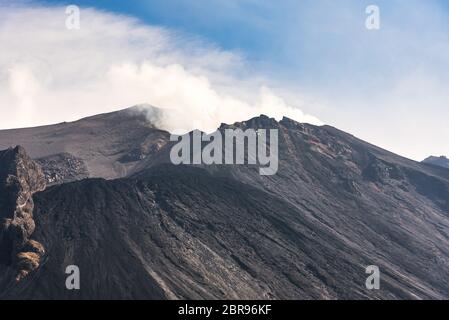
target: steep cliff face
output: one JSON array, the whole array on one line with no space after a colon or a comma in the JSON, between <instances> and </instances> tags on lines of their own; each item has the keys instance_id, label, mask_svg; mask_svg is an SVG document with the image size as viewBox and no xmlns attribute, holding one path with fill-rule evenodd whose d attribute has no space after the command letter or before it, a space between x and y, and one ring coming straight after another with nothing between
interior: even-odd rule
<instances>
[{"instance_id":1,"label":"steep cliff face","mask_svg":"<svg viewBox=\"0 0 449 320\"><path fill-rule=\"evenodd\" d=\"M35 229L35 223L33 217L33 213L34 205L32 197L34 193L44 190L46 185L44 175L40 167L33 161L28 156L22 147L18 146L0 152L0 263L2 267L12 269L15 278L18 282L25 277L30 272L39 266L40 260L44 253L44 247L39 243L30 239Z\"/></svg>"}]
</instances>

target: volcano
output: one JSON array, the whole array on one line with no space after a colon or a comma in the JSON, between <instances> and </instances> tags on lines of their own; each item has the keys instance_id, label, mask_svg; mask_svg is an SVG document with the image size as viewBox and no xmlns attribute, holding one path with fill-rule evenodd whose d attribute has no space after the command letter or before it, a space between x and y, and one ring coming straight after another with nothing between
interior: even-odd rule
<instances>
[{"instance_id":1,"label":"volcano","mask_svg":"<svg viewBox=\"0 0 449 320\"><path fill-rule=\"evenodd\" d=\"M41 127L0 131L0 173L0 208L3 228L0 239L0 298L7 299L443 299L449 297L449 169L412 161L370 144L330 126L315 126L284 118L280 121L261 115L247 121L221 125L219 131L229 128L279 130L279 164L277 174L261 176L257 167L249 165L172 165L169 155L171 147L170 134L156 126L146 114L132 108L87 118L74 122ZM380 290L370 290L365 286L367 266L378 265L380 272ZM65 285L68 265L77 265L80 271L80 290L68 290ZM27 210L19 210L22 203L28 203ZM10 230L11 220L20 227ZM15 230L25 230L18 238Z\"/></svg>"}]
</instances>

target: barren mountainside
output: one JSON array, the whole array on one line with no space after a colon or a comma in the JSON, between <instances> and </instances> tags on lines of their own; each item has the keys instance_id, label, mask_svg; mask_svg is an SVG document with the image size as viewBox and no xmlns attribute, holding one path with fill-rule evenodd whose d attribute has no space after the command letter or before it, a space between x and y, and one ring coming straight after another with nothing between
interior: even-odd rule
<instances>
[{"instance_id":1,"label":"barren mountainside","mask_svg":"<svg viewBox=\"0 0 449 320\"><path fill-rule=\"evenodd\" d=\"M66 122L54 125L32 128L5 130L0 130L0 150L19 145L25 148L29 155L41 163L48 176L59 172L61 182L74 177L81 177L87 175L91 177L99 177L111 179L126 176L131 169L141 160L152 155L167 141L169 136L167 132L158 129L146 119L150 117L149 113L154 112L153 117L157 117L157 109L150 109L146 112L138 107L134 107L124 110L90 117L73 122ZM67 168L67 159L71 158L78 162ZM59 157L59 169L56 163ZM47 168L44 163L50 164Z\"/></svg>"},{"instance_id":2,"label":"barren mountainside","mask_svg":"<svg viewBox=\"0 0 449 320\"><path fill-rule=\"evenodd\" d=\"M30 207L35 228L29 237L45 249L37 265L20 279L15 279L17 268L8 245L0 246L0 298L49 299L97 298L140 299L439 299L449 298L449 170L409 160L367 143L329 126L320 127L299 123L287 118L278 121L264 116L233 124L223 124L220 129L230 128L279 129L279 170L275 176L261 176L257 166L241 165L192 166L171 164L168 157L171 146L168 133L155 127L144 115L132 109L46 127L0 131L0 146L5 149L17 145L25 147L13 149L25 160L21 162L29 173L22 181L40 181L33 184L25 199L34 199L34 208ZM0 153L0 218L17 219L14 207L21 195L7 186L10 172L3 169L18 167L11 149ZM64 269L71 264L78 265L81 273L81 290L66 290ZM378 265L381 273L381 290L367 290L365 268L370 265ZM51 184L43 191L42 176ZM62 179L49 181L55 174ZM13 254L23 251L20 245Z\"/></svg>"},{"instance_id":3,"label":"barren mountainside","mask_svg":"<svg viewBox=\"0 0 449 320\"><path fill-rule=\"evenodd\" d=\"M449 169L449 159L444 156L437 157L433 156L431 156L422 161L425 163L442 167L448 169Z\"/></svg>"}]
</instances>

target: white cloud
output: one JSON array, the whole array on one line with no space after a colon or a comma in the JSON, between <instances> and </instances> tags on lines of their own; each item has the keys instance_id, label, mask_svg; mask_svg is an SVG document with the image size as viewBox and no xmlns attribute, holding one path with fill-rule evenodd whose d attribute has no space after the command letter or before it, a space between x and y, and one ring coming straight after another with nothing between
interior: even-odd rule
<instances>
[{"instance_id":1,"label":"white cloud","mask_svg":"<svg viewBox=\"0 0 449 320\"><path fill-rule=\"evenodd\" d=\"M315 117L305 114L295 106L291 106L267 87L266 81L255 75L246 73L244 61L235 53L223 51L194 37L189 37L161 28L144 25L133 18L102 12L92 9L81 9L81 30L69 30L65 28L65 7L18 7L1 7L0 14L0 114L0 128L24 127L73 120L85 116L119 109L142 103L147 103L165 109L172 109L177 112L164 112L163 129L180 132L196 128L206 131L213 131L222 121L227 123L243 120L262 113L278 118L287 116L303 122L320 123Z\"/></svg>"}]
</instances>

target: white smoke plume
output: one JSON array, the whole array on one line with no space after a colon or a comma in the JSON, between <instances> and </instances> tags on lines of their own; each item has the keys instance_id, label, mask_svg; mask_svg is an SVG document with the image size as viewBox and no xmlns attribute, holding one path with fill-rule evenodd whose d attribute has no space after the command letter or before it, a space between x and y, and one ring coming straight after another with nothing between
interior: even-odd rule
<instances>
[{"instance_id":1,"label":"white smoke plume","mask_svg":"<svg viewBox=\"0 0 449 320\"><path fill-rule=\"evenodd\" d=\"M237 54L221 50L212 45L198 39L161 28L146 25L132 18L81 7L79 30L67 30L65 7L20 6L7 6L0 3L0 108L0 128L25 127L74 120L85 116L112 111L144 103L152 105L165 110L159 126L174 133L198 129L209 132L215 130L222 122L227 123L244 120L262 114L278 118L285 116L304 122L321 124L317 118L303 113L300 109L301 105L290 105L282 98L275 94L264 79L247 71L244 60Z\"/></svg>"}]
</instances>

